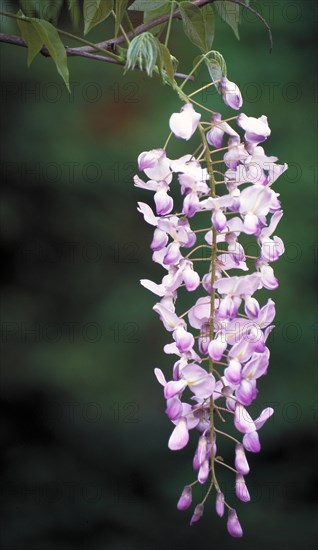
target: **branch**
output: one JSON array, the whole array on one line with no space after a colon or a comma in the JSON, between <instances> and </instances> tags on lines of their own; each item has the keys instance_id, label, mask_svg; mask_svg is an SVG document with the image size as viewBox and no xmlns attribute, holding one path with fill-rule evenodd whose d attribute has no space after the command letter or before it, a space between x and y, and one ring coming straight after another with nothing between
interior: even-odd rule
<instances>
[{"instance_id":1,"label":"branch","mask_svg":"<svg viewBox=\"0 0 318 550\"><path fill-rule=\"evenodd\" d=\"M85 51L81 48L72 48L65 45L65 50L68 57L80 57L114 64L124 66L124 62L121 62L115 59L94 53L89 52ZM23 40L23 39L16 35L0 33L0 42L5 43L11 44L27 48L27 46ZM184 80L189 77L182 73L175 73L175 78ZM49 51L44 46L40 53L46 57L50 57Z\"/></svg>"},{"instance_id":2,"label":"branch","mask_svg":"<svg viewBox=\"0 0 318 550\"><path fill-rule=\"evenodd\" d=\"M131 39L138 35L151 29L161 24L168 22L170 15L169 13L161 16L151 21L142 24L136 27L134 33L132 32L127 33L128 38ZM98 43L97 46L101 47L104 49L112 49L116 46L121 44L125 42L125 39L122 35L117 38L113 38L109 40ZM194 0L192 3L198 7L202 7L207 4L212 3L217 0ZM181 14L179 9L177 9L173 12L172 17L173 19L177 18L181 18ZM79 50L89 52L94 50L88 46L83 46L77 49Z\"/></svg>"}]
</instances>

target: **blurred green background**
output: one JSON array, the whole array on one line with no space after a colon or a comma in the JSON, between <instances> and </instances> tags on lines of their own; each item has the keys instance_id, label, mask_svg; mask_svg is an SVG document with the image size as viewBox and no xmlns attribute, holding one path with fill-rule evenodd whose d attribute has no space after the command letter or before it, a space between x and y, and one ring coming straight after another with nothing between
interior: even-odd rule
<instances>
[{"instance_id":1,"label":"blurred green background","mask_svg":"<svg viewBox=\"0 0 318 550\"><path fill-rule=\"evenodd\" d=\"M170 114L181 106L171 90L135 71L122 77L122 68L80 59L69 59L73 94L69 97L50 60L39 56L28 71L25 49L1 44L1 140L2 301L1 306L3 457L2 503L4 510L2 541L4 550L73 550L187 550L191 548L310 550L317 548L317 519L315 507L317 405L315 275L317 263L316 207L317 201L317 78L315 62L317 14L315 1L258 1L261 13L273 27L274 51L269 56L266 32L251 14L244 14L239 44L230 29L218 19L215 46L227 60L229 78L239 84L245 99L243 112L253 116L267 115L273 133L264 148L291 166L276 184L286 213L277 232L285 240L287 253L274 268L281 283L273 297L277 305L277 327L270 339L271 363L268 377L261 382L257 408L275 402L276 414L261 432L262 453L251 456L248 483L254 503L236 505L246 535L240 540L232 540L226 533L225 521L215 517L213 500L208 501L203 519L193 527L188 526L190 514L176 511L176 502L185 484L193 480L192 463L194 441L181 453L171 453L166 444L172 427L165 416L163 394L152 373L155 366L169 373L174 359L163 354L162 346L169 340L152 308L156 298L138 284L141 277L159 281L163 271L152 263L149 247L152 233L136 210L137 200L151 200L150 194L134 188L132 181L138 153L164 144ZM180 22L176 22L171 47L185 61L180 70L189 71L192 47L179 30ZM222 108L218 97L211 91L200 98L208 107ZM189 152L186 143L171 145L170 156ZM232 475L224 475L223 482L234 503ZM224 446L222 455L232 461L232 446ZM16 32L13 24L4 23L3 32ZM205 74L200 75L197 85L207 83ZM90 39L102 37L102 27ZM222 105L224 116L233 114Z\"/></svg>"}]
</instances>

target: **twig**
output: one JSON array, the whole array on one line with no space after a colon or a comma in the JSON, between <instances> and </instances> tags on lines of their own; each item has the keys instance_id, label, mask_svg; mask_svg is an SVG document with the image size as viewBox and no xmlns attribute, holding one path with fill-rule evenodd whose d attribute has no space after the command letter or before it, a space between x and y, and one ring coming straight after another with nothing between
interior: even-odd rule
<instances>
[{"instance_id":1,"label":"twig","mask_svg":"<svg viewBox=\"0 0 318 550\"><path fill-rule=\"evenodd\" d=\"M83 51L82 48L73 48L65 46L66 53L68 57L80 57L114 64L119 65L124 65L124 63L112 58L94 53ZM16 35L12 35L8 34L0 33L0 42L5 43L11 44L26 48L27 46L23 40L23 39ZM44 46L41 50L41 54L46 57L50 57L49 51ZM183 80L187 78L187 75L180 73L175 73L174 77Z\"/></svg>"},{"instance_id":2,"label":"twig","mask_svg":"<svg viewBox=\"0 0 318 550\"><path fill-rule=\"evenodd\" d=\"M142 24L136 27L134 35L132 32L127 33L128 38L130 39L137 35L141 34L161 24L168 22L170 17L170 13L167 13L151 21ZM97 45L106 49L113 49L117 45L119 45L125 42L125 38L122 36L102 42ZM198 7L202 7L207 4L214 2L216 0L194 0L192 3ZM176 9L172 15L172 19L179 18L181 17L180 10ZM84 46L77 49L89 52L93 50L89 47Z\"/></svg>"}]
</instances>

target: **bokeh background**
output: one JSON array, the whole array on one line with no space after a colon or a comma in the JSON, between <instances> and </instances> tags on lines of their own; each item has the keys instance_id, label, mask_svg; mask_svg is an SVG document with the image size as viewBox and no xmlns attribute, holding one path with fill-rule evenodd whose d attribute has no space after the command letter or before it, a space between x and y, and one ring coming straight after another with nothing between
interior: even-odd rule
<instances>
[{"instance_id":1,"label":"bokeh background","mask_svg":"<svg viewBox=\"0 0 318 550\"><path fill-rule=\"evenodd\" d=\"M261 432L263 452L250 458L249 486L254 502L236 506L245 531L244 539L232 541L226 532L225 521L216 517L210 500L203 519L193 527L187 526L191 514L178 512L175 506L184 485L194 479L191 466L194 442L178 454L166 448L171 426L164 413L163 394L152 373L155 366L169 372L172 362L161 350L168 339L152 307L156 298L139 285L139 278L160 279L161 270L152 264L149 247L151 231L136 210L136 201L152 198L132 185L138 153L164 144L170 114L180 106L170 89L136 71L123 77L121 68L82 59L69 59L73 94L69 97L50 60L39 56L28 71L25 49L1 44L1 144L2 297L1 314L2 374L1 382L3 463L2 494L3 517L2 542L4 550L162 550L187 550L191 548L310 550L317 549L317 518L315 511L317 400L315 349L317 338L315 276L317 261L316 207L317 203L317 75L315 67L317 13L314 1L258 1L260 11L273 27L274 51L269 56L266 32L250 13L243 16L240 44L219 18L214 46L225 55L230 79L240 84L245 99L244 112L250 115L268 114L272 133L265 150L291 166L276 184L286 212L278 230L286 245L286 254L275 267L281 284L273 297L277 304L277 327L271 338L271 364L268 377L260 383L260 396L255 410L273 402L277 413ZM176 21L171 46L185 60L180 70L189 71L192 48L180 31ZM212 91L199 98L209 107L221 107L224 114L232 116ZM171 144L170 155L189 152L185 144ZM233 497L233 477L225 475L222 481ZM14 24L3 21L4 32L16 32ZM102 27L91 34L91 39L103 37ZM231 446L224 445L223 456L231 458ZM197 84L207 83L207 76L201 73ZM59 26L69 24L65 13Z\"/></svg>"}]
</instances>

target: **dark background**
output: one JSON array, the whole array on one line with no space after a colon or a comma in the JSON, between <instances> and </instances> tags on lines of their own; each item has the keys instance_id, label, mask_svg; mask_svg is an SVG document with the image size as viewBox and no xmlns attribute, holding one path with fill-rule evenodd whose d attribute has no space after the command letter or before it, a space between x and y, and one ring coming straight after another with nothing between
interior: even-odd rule
<instances>
[{"instance_id":1,"label":"dark background","mask_svg":"<svg viewBox=\"0 0 318 550\"><path fill-rule=\"evenodd\" d=\"M277 231L286 243L286 254L275 267L281 285L273 296L277 306L277 327L270 340L271 364L268 376L260 384L259 408L274 402L275 415L261 431L262 453L251 456L248 484L254 502L236 505L245 532L243 540L232 540L226 533L225 521L216 517L212 500L208 502L202 521L189 528L190 512L179 513L175 506L184 485L194 479L191 465L194 443L178 454L166 448L171 426L165 415L161 388L154 379L153 367L171 370L172 360L161 351L168 338L152 309L156 298L139 285L139 278L160 279L162 272L152 264L149 247L151 232L135 209L137 200L148 200L151 196L133 187L132 176L136 170L136 156L142 151L162 145L167 135L169 115L181 106L171 90L135 71L122 77L122 68L76 58L69 61L73 92L69 97L50 60L39 56L28 71L25 49L1 44L1 111L2 153L1 163L2 277L1 330L2 356L2 431L3 457L2 502L4 514L2 541L4 550L102 549L117 550L187 550L191 548L313 550L317 547L317 518L315 508L317 402L317 381L314 352L317 339L315 276L317 261L316 207L317 203L317 144L316 137L317 77L315 65L317 15L315 1L259 1L262 15L272 24L275 51L269 56L265 29L250 14L243 17L240 43L219 19L214 47L223 53L228 65L229 78L240 84L245 100L243 111L249 115L267 114L272 131L265 150L291 166L276 184L286 213ZM171 48L186 60L181 70L189 70L192 50L176 23ZM207 106L221 105L214 92L200 96ZM233 477L224 475L223 482L227 492L233 494ZM186 144L179 144L170 155L188 152ZM4 22L3 32L17 32L13 23ZM232 461L232 448L225 446L222 455ZM103 36L101 27L89 39ZM231 111L224 106L222 112L231 116ZM208 82L202 73L200 83Z\"/></svg>"}]
</instances>

